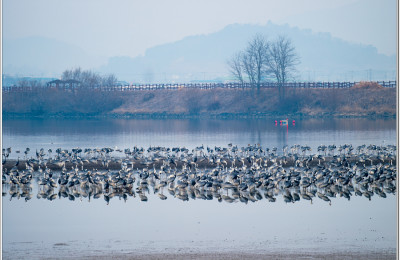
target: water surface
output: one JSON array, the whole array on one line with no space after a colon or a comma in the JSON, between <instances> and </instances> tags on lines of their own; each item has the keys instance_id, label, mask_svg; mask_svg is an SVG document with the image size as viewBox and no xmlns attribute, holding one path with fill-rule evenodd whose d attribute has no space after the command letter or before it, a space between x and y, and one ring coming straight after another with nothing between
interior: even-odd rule
<instances>
[{"instance_id":1,"label":"water surface","mask_svg":"<svg viewBox=\"0 0 400 260\"><path fill-rule=\"evenodd\" d=\"M54 150L58 148L71 149L76 147L85 148L94 148L113 147L124 148L157 146L172 147L185 147L190 149L202 145L211 147L220 146L225 147L230 143L240 146L259 144L263 147L271 148L276 147L280 150L285 145L291 146L295 144L308 145L314 150L321 144L329 145L333 143L337 146L345 144L351 144L355 147L364 144L373 144L377 145L386 144L396 144L396 121L392 119L371 120L367 119L316 119L296 120L294 125L289 118L289 126L275 125L275 119L247 120L149 120L130 120L118 119L96 120L78 120L74 119L68 120L50 119L48 120L3 120L3 147L11 147L22 152L28 147L33 151L41 148ZM14 158L19 155L13 154Z\"/></svg>"},{"instance_id":2,"label":"water surface","mask_svg":"<svg viewBox=\"0 0 400 260\"><path fill-rule=\"evenodd\" d=\"M350 201L342 197L336 197L331 205L321 200L286 203L279 196L274 204L265 200L247 204L219 202L215 200L196 200L182 201L169 197L165 202L149 193L149 202L143 202L138 198L129 197L127 201L114 197L107 206L104 199L80 200L56 199L51 201L34 197L28 201L3 196L3 227L2 231L3 245L3 257L33 259L45 256L68 255L70 251L92 254L115 251L158 252L170 251L175 252L183 248L202 251L213 250L221 251L294 250L312 251L319 250L389 250L394 251L396 246L396 196L390 193L385 199L374 195L370 201L364 197L353 196ZM275 124L274 119L252 120L55 120L3 120L3 147L13 147L12 158L22 157L26 147L30 147L33 156L35 149L77 148L114 147L124 148L156 146L174 147L183 146L191 149L202 144L209 147L220 146L226 147L229 142L239 146L258 143L264 147L281 149L285 145L310 145L315 153L319 144L351 144L355 146L363 144L396 144L396 120L340 119L318 119L296 120L295 125L290 122L288 127ZM20 150L20 155L14 152Z\"/></svg>"}]
</instances>

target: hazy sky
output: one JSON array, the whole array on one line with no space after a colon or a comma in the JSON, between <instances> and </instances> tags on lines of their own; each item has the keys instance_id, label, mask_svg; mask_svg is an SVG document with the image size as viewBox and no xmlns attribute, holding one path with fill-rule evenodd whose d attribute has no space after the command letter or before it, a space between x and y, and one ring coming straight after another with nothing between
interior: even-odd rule
<instances>
[{"instance_id":1,"label":"hazy sky","mask_svg":"<svg viewBox=\"0 0 400 260\"><path fill-rule=\"evenodd\" d=\"M279 24L287 23L291 26L296 26L303 29L309 28L316 32L328 32L335 36L354 43L370 44L375 46L380 53L391 55L396 53L396 0L278 0L271 1L261 0L249 0L245 1L233 0L204 0L200 1L184 0L156 0L152 1L104 0L90 0L86 1L78 0L3 0L3 38L8 39L21 38L31 36L41 36L55 39L75 45L92 55L105 57L118 56L135 56L143 54L147 48L169 42L173 42L190 35L213 33L232 23L239 23L264 24L268 21Z\"/></svg>"}]
</instances>

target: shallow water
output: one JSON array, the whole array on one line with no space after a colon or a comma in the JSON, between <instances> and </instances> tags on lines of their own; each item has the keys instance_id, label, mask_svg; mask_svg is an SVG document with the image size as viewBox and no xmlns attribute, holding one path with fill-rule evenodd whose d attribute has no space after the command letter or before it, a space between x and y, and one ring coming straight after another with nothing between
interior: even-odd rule
<instances>
[{"instance_id":1,"label":"shallow water","mask_svg":"<svg viewBox=\"0 0 400 260\"><path fill-rule=\"evenodd\" d=\"M10 200L9 195L3 197L2 203L3 211L3 257L31 259L73 254L94 255L106 252L175 252L179 250L211 251L303 250L308 251L331 250L365 251L372 250L396 250L396 195L388 194L387 198L373 197L370 201L364 197L352 196L351 200L339 197L332 200L332 205L318 199L311 202L303 200L295 203L285 203L280 196L274 204L265 199L252 203L220 203L216 200L195 200L183 201L169 197L165 202L149 194L149 202L143 202L138 198L129 197L127 201L114 197L107 206L104 199L80 200L56 199L52 201L37 198L34 194L33 198L26 202L23 198ZM22 157L27 146L33 155L36 149L70 149L76 147L115 147L124 148L156 146L193 148L200 145L226 147L228 143L244 146L259 143L264 147L281 149L285 145L301 144L312 146L314 153L319 144L351 144L355 146L363 144L396 144L396 120L338 119L328 120L296 120L295 126L275 126L274 120L78 120L3 120L3 148L12 147L13 151L10 157ZM14 152L21 149L20 155Z\"/></svg>"},{"instance_id":2,"label":"shallow water","mask_svg":"<svg viewBox=\"0 0 400 260\"><path fill-rule=\"evenodd\" d=\"M243 251L258 250L277 250L281 248L315 251L322 250L371 250L394 249L396 245L396 196L390 195L384 199L374 196L371 201L363 197L354 197L349 201L343 198L335 198L331 206L322 200L315 200L312 204L307 201L286 204L280 197L275 203L270 203L265 200L247 204L237 203L219 203L215 201L192 200L185 202L172 198L162 201L155 197L149 198L149 202L142 202L137 198L130 198L125 202L116 198L112 199L108 206L102 199L87 201L69 201L65 199L57 199L53 201L33 199L29 201L3 199L3 250L8 255L20 256L25 252L38 249L43 246L54 252L58 250L95 250L112 251L128 250L148 252L156 251L161 252L165 249L189 248L195 250L221 251L239 249Z\"/></svg>"},{"instance_id":3,"label":"shallow water","mask_svg":"<svg viewBox=\"0 0 400 260\"><path fill-rule=\"evenodd\" d=\"M3 148L12 147L14 151L20 150L21 154L12 153L13 158L22 157L27 146L31 149L31 153L40 148L56 150L57 148L70 149L77 147L84 148L94 148L113 147L124 148L157 146L172 147L185 147L190 149L202 145L211 147L220 146L226 147L230 143L240 146L259 144L263 147L273 148L277 147L279 152L284 145L291 146L295 144L308 145L316 152L316 148L322 144L329 145L333 144L337 146L351 143L354 147L363 144L373 144L377 145L388 144L396 144L396 119L371 120L367 119L314 119L296 120L295 125L291 123L287 126L275 125L275 119L244 120L130 120L118 119L96 120L68 120L50 119L48 120L3 120Z\"/></svg>"}]
</instances>

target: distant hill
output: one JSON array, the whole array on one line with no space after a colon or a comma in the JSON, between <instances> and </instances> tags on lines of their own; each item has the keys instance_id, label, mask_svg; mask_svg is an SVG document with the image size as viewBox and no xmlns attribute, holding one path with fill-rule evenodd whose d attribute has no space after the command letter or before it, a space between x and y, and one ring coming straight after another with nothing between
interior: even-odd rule
<instances>
[{"instance_id":1,"label":"distant hill","mask_svg":"<svg viewBox=\"0 0 400 260\"><path fill-rule=\"evenodd\" d=\"M79 67L86 69L90 69L103 74L114 73L119 80L137 83L145 82L150 83L158 82L223 81L229 79L226 61L232 54L244 48L251 37L257 33L263 33L271 39L279 35L286 35L292 39L302 61L298 68L299 74L297 79L303 81L347 81L370 80L395 80L396 57L379 54L374 46L350 43L333 37L328 33L314 33L310 30L305 30L285 25L277 25L270 22L265 25L244 25L236 24L230 25L219 31L211 34L190 36L178 41L149 48L143 56L133 57L96 57L89 55L79 47L52 39L40 37L31 37L20 39L3 39L3 73L23 77L60 77L63 70Z\"/></svg>"},{"instance_id":2,"label":"distant hill","mask_svg":"<svg viewBox=\"0 0 400 260\"><path fill-rule=\"evenodd\" d=\"M228 26L216 33L186 37L179 41L158 46L148 49L144 56L134 58L126 57L113 57L109 59L107 65L100 67L99 71L116 73L117 77L128 81L147 82L172 81L181 82L193 80L201 80L220 79L228 74L225 62L232 54L244 48L251 37L257 33L262 33L271 39L279 35L286 35L291 38L301 58L301 64L298 68L299 72L298 80L347 81L370 80L395 80L396 60L395 55L389 57L378 53L376 48L369 45L353 44L333 37L328 33L314 33L310 30L304 30L286 25L278 25L270 23L265 25L242 25L236 24Z\"/></svg>"}]
</instances>

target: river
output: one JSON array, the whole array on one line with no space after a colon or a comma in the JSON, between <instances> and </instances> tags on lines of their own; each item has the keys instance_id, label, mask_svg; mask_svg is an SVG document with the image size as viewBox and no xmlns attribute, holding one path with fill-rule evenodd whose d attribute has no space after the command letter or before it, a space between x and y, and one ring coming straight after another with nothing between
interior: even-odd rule
<instances>
[{"instance_id":1,"label":"river","mask_svg":"<svg viewBox=\"0 0 400 260\"><path fill-rule=\"evenodd\" d=\"M321 144L329 145L333 143L337 146L345 144L351 144L355 147L363 144L370 145L396 144L396 119L380 119L376 120L362 119L308 119L294 121L290 120L287 126L275 124L275 119L249 120L150 120L126 120L122 119L92 120L64 120L54 119L52 120L3 120L3 148L12 147L14 151L18 150L22 153L28 147L33 151L41 148L54 150L58 148L69 149L78 147L82 148L101 148L106 147L131 148L135 146L146 148L150 146L179 147L185 147L191 149L202 144L211 148L218 146L226 147L230 143L240 146L259 144L263 147L271 148L276 147L280 151L284 145L291 146L295 144L308 145L315 150ZM19 157L17 153L12 153L13 158Z\"/></svg>"},{"instance_id":2,"label":"river","mask_svg":"<svg viewBox=\"0 0 400 260\"><path fill-rule=\"evenodd\" d=\"M317 251L328 252L343 251L366 252L389 252L394 254L396 246L396 193L383 198L374 195L371 200L353 195L350 201L342 197L333 198L331 205L321 200L308 201L302 200L295 203L285 203L282 198L277 198L276 202L269 202L265 199L250 203L230 203L198 199L182 201L169 196L167 200L161 200L150 192L148 202L130 196L126 201L115 196L108 205L104 199L79 198L73 201L63 198L51 200L36 198L40 186L35 182L32 186L33 199L28 200L13 198L7 193L3 194L3 227L2 231L4 259L36 259L66 256L71 258L119 253L152 253L217 251L228 252L259 252L272 251L281 252L300 251L304 252ZM86 120L61 120L57 119L39 120L5 119L3 124L2 148L12 147L10 158L24 157L23 151L29 146L32 156L35 150L57 149L117 147L124 148L157 146L194 148L201 145L212 147L218 146L225 147L230 143L240 147L255 144L270 148L277 147L280 152L285 145L308 145L316 152L318 145L326 144L379 145L396 144L396 123L394 119L317 119L289 120L288 126L275 124L275 119L249 120L124 120L120 119ZM3 186L3 192L8 190L9 186Z\"/></svg>"}]
</instances>

